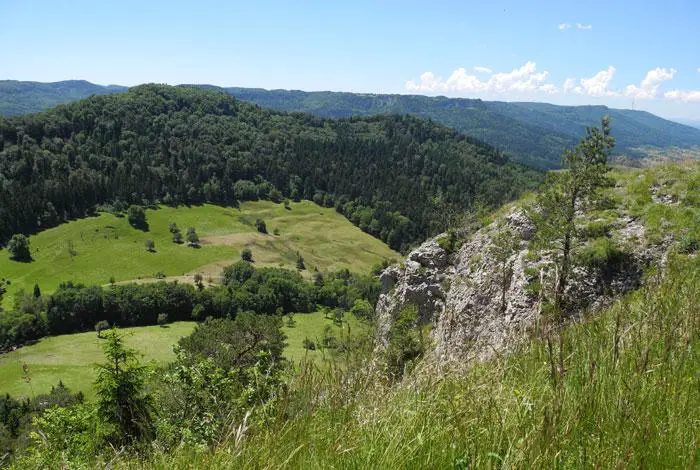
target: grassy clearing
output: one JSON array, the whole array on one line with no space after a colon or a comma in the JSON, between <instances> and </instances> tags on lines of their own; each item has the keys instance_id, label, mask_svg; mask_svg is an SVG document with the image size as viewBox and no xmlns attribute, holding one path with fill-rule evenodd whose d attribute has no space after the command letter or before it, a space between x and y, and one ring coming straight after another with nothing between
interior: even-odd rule
<instances>
[{"instance_id":1,"label":"grassy clearing","mask_svg":"<svg viewBox=\"0 0 700 470\"><path fill-rule=\"evenodd\" d=\"M14 397L25 396L46 392L61 381L73 391L81 391L90 399L94 393L92 386L95 377L94 365L104 360L100 341L94 332L74 334L43 338L33 345L27 346L0 356L0 393L8 393ZM194 328L195 322L175 322L164 327L156 326L126 328L122 330L127 336L127 344L141 352L143 362L166 363L174 358L172 347L178 339L189 334ZM24 379L23 364L27 365L31 379L28 384Z\"/></svg>"},{"instance_id":2,"label":"grassy clearing","mask_svg":"<svg viewBox=\"0 0 700 470\"><path fill-rule=\"evenodd\" d=\"M335 323L330 317L326 317L322 311L313 313L300 313L293 315L294 326L290 327L287 323L289 316L285 316L283 330L287 337L284 353L285 358L296 364L303 362L316 362L324 360L333 360L332 350L320 348L326 326L330 327L333 335L338 338L367 336L369 326L358 319L353 315L348 313L344 316L342 324ZM315 350L304 349L303 342L306 337L317 345Z\"/></svg>"},{"instance_id":3,"label":"grassy clearing","mask_svg":"<svg viewBox=\"0 0 700 470\"><path fill-rule=\"evenodd\" d=\"M0 394L8 393L15 397L47 392L61 380L73 391L82 391L89 398L93 397L94 365L104 360L100 341L94 332L88 332L44 338L34 344L0 356ZM349 314L345 315L342 325L337 324L320 312L294 314L294 327L284 326L283 331L288 336L284 357L297 364L303 361L319 362L323 360L332 360L332 350L322 350L320 346L325 327L330 326L333 334L338 338L366 334L368 326ZM127 336L127 343L142 354L142 361L162 364L174 359L173 348L178 339L191 333L195 326L195 322L175 322L164 328L157 326L126 328L122 330ZM319 345L316 350L308 350L303 347L303 341L306 337ZM24 382L23 364L28 366L30 382Z\"/></svg>"},{"instance_id":4,"label":"grassy clearing","mask_svg":"<svg viewBox=\"0 0 700 470\"><path fill-rule=\"evenodd\" d=\"M74 221L41 232L30 237L33 262L23 263L10 260L6 251L0 251L0 277L11 281L3 303L6 308L11 305L12 294L21 288L29 291L37 282L43 293L52 292L61 281L71 280L88 284L107 284L112 277L117 281L153 279L156 273L184 281L191 281L195 272L202 272L205 278L218 276L223 266L240 259L240 251L245 247L250 247L257 265L271 265L295 269L297 251L303 255L309 274L315 268L325 272L344 268L363 273L368 272L372 265L386 258L398 259L399 255L382 242L361 231L333 209L321 207L309 201L290 204L290 210L268 201L242 203L239 209L208 205L147 210L148 232L135 229L125 219L104 212L97 216ZM168 227L174 221L184 233L187 227L195 227L202 241L202 248L196 249L173 243ZM258 234L255 225L256 218L265 219L269 235ZM156 253L146 252L145 245L147 238L155 242ZM275 228L280 235L274 235Z\"/></svg>"}]
</instances>

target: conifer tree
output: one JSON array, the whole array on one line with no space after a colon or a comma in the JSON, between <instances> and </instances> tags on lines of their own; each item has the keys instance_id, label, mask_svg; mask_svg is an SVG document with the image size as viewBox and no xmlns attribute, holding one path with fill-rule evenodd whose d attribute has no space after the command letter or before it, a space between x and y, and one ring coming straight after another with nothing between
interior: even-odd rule
<instances>
[{"instance_id":1,"label":"conifer tree","mask_svg":"<svg viewBox=\"0 0 700 470\"><path fill-rule=\"evenodd\" d=\"M536 246L553 251L554 255L555 278L553 306L558 313L564 305L564 294L570 277L572 260L572 251L577 243L579 235L577 231L576 216L590 210L600 189L609 183L606 174L609 170L608 157L614 145L614 139L610 134L610 125L609 118L603 117L600 127L587 128L585 136L573 151L566 151L562 158L562 171L550 172L537 198L536 210L531 214L537 229L533 240Z\"/></svg>"}]
</instances>

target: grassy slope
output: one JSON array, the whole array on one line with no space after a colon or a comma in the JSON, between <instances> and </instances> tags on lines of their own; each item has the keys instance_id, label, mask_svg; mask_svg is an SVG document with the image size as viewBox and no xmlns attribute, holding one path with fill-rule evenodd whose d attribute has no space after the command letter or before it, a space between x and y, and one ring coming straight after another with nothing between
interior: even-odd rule
<instances>
[{"instance_id":1,"label":"grassy slope","mask_svg":"<svg viewBox=\"0 0 700 470\"><path fill-rule=\"evenodd\" d=\"M36 281L44 294L53 291L61 281L71 280L91 284L107 284L111 276L120 281L151 277L159 271L171 276L179 276L201 270L205 277L218 276L223 266L238 260L243 247L250 246L257 264L295 268L297 250L303 255L309 273L316 267L323 272L345 268L364 273L383 258L399 258L397 254L380 241L361 231L333 209L320 207L309 201L291 204L291 210L286 210L282 204L261 201L243 203L239 209L209 205L176 208L162 207L158 210L147 210L148 233L132 228L125 219L104 213L94 217L73 221L31 236L30 240L34 261L30 263L11 262L6 251L0 251L0 278L9 278L12 283L4 300L5 307L11 305L12 294L19 288L30 290ZM203 243L199 250L172 243L168 227L171 222L176 222L184 234L187 227L195 227ZM257 217L265 219L269 235L258 234L254 225ZM144 245L147 238L155 241L156 253L146 252ZM73 242L75 257L69 254L69 242ZM274 229L279 229L280 236L273 235Z\"/></svg>"},{"instance_id":2,"label":"grassy slope","mask_svg":"<svg viewBox=\"0 0 700 470\"><path fill-rule=\"evenodd\" d=\"M94 332L75 334L44 338L37 343L0 356L0 393L9 393L13 396L30 396L34 393L45 393L60 380L73 391L82 391L89 398L93 396L92 383L95 377L94 365L103 361L103 355L99 340ZM128 328L121 330L127 334L127 344L135 348L143 355L142 360L146 362L154 361L162 364L174 358L172 346L179 338L188 334L193 330L195 322L177 322L169 325L165 328L155 326ZM23 380L24 373L22 369L23 364L27 364L31 380L29 384Z\"/></svg>"},{"instance_id":3,"label":"grassy slope","mask_svg":"<svg viewBox=\"0 0 700 470\"><path fill-rule=\"evenodd\" d=\"M0 394L9 393L13 396L30 396L34 393L45 393L61 379L72 391L83 391L89 399L93 396L94 364L101 362L103 358L99 340L94 332L75 334L44 338L37 343L0 356ZM287 346L284 352L284 357L297 364L303 360L318 361L331 358L331 352L318 348L312 351L303 348L303 339L308 338L315 342L320 343L325 325L329 325L336 337L366 333L368 327L350 314L345 315L342 326L336 324L321 312L294 314L295 326L282 329L287 336ZM174 358L172 348L179 338L189 334L194 328L195 322L176 322L165 328L154 326L127 328L123 330L127 335L128 344L141 352L143 362L164 363ZM31 385L23 381L22 364L28 365Z\"/></svg>"},{"instance_id":4,"label":"grassy slope","mask_svg":"<svg viewBox=\"0 0 700 470\"><path fill-rule=\"evenodd\" d=\"M663 276L651 276L645 287L621 299L610 307L545 338L534 338L521 352L456 371L439 371L429 365L394 387L380 383L376 371L366 367L348 371L334 370L338 376L306 370L292 386L295 392L291 401L281 403L279 422L249 437L243 445L234 449L225 446L212 454L179 449L173 453L156 454L147 462L127 459L117 466L128 468L501 468L696 468L700 460L700 423L697 412L700 407L700 308L700 256L673 256ZM643 171L616 173L620 186L612 191L623 209L640 218L650 231L650 238L672 233L675 238L697 234L700 190L698 164L687 166L666 166ZM658 204L650 198L655 185L661 193L679 197L680 204Z\"/></svg>"}]
</instances>

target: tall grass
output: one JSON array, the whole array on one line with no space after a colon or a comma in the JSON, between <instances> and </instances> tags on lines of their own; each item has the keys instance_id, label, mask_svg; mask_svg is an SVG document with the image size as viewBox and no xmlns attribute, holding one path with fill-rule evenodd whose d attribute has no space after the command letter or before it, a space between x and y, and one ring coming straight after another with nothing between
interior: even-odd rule
<instances>
[{"instance_id":1,"label":"tall grass","mask_svg":"<svg viewBox=\"0 0 700 470\"><path fill-rule=\"evenodd\" d=\"M700 344L700 259L689 257L675 259L664 273L651 278L645 287L583 321L570 325L546 339L534 339L519 353L447 371L427 363L396 385L378 379L382 372L376 363L349 360L344 368L318 368L309 363L290 384L289 392L279 399L277 414L267 428L244 435L224 442L212 453L182 449L172 453L154 452L146 461L122 460L116 463L127 468L368 468L696 468L700 463L698 435L700 428L700 365L697 351Z\"/></svg>"}]
</instances>

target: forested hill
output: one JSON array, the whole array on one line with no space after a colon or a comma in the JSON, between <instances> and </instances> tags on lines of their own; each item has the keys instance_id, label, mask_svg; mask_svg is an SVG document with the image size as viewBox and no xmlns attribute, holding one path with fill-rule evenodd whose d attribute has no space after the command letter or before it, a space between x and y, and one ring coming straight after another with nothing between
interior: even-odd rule
<instances>
[{"instance_id":1,"label":"forested hill","mask_svg":"<svg viewBox=\"0 0 700 470\"><path fill-rule=\"evenodd\" d=\"M371 116L381 114L410 114L433 120L493 145L509 154L514 160L541 168L558 168L563 150L574 146L587 126L596 125L604 114L610 115L613 123L613 132L617 140L616 153L634 158L646 155L639 147L650 146L662 148L673 146L686 148L700 145L700 129L669 121L643 111L610 109L604 106L560 106L543 103L519 103L491 102L482 100L408 95L391 95L326 92L310 92L245 88L226 88L225 90L240 99L253 102L261 106L289 112L308 112L324 117ZM103 87L85 82L65 82L47 83L0 81L0 114L7 115L41 111L51 106L96 94L126 91L122 86ZM207 85L186 85L207 89L225 89Z\"/></svg>"},{"instance_id":2,"label":"forested hill","mask_svg":"<svg viewBox=\"0 0 700 470\"><path fill-rule=\"evenodd\" d=\"M127 87L112 85L106 86L98 85L82 80L72 80L48 83L8 80L0 80L0 116L10 116L42 111L54 106L86 98L94 94L107 94L127 91Z\"/></svg>"},{"instance_id":3,"label":"forested hill","mask_svg":"<svg viewBox=\"0 0 700 470\"><path fill-rule=\"evenodd\" d=\"M543 178L540 172L509 162L498 150L444 126L409 116L388 115L335 121L307 114L291 114L263 109L222 92L144 84L121 94L99 95L40 113L0 119L0 240L6 241L13 233L33 231L88 214L96 205L113 202L148 204L158 201L168 204L209 202L227 204L254 199L311 199L327 206L333 206L361 228L401 250L444 228L447 214L470 207L476 201L496 206L534 187Z\"/></svg>"},{"instance_id":4,"label":"forested hill","mask_svg":"<svg viewBox=\"0 0 700 470\"><path fill-rule=\"evenodd\" d=\"M672 146L687 147L700 146L700 130L664 119L644 111L614 109L603 106L563 106L541 103L483 101L478 99L470 99L405 95L388 95L329 92L311 92L241 88L225 88L228 92L241 99L274 109L309 112L327 117L365 116L386 113L405 113L431 119L489 143L510 154L514 160L533 166L546 169L559 167L562 152L568 148L573 148L587 126L595 126L603 115L611 116L616 144L616 154L624 154L632 158L646 155L638 147L651 146L664 148Z\"/></svg>"}]
</instances>

